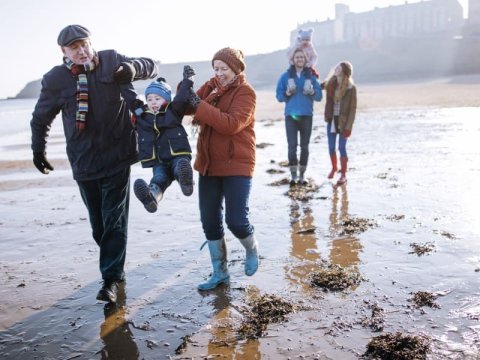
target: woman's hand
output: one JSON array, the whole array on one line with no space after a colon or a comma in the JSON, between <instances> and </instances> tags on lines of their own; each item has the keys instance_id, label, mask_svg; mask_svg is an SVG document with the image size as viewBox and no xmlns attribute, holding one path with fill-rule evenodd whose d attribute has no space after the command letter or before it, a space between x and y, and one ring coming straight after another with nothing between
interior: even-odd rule
<instances>
[{"instance_id":1,"label":"woman's hand","mask_svg":"<svg viewBox=\"0 0 480 360\"><path fill-rule=\"evenodd\" d=\"M352 130L350 129L344 129L342 132L342 136L345 138L349 138L351 135Z\"/></svg>"},{"instance_id":2,"label":"woman's hand","mask_svg":"<svg viewBox=\"0 0 480 360\"><path fill-rule=\"evenodd\" d=\"M189 104L190 104L195 111L201 100L199 96L198 96L192 89L188 99Z\"/></svg>"}]
</instances>

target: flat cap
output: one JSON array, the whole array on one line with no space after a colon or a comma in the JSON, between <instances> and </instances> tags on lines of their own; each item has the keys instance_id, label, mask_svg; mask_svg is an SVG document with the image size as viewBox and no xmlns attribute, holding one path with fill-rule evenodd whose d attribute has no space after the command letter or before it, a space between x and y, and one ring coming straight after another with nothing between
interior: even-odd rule
<instances>
[{"instance_id":1,"label":"flat cap","mask_svg":"<svg viewBox=\"0 0 480 360\"><path fill-rule=\"evenodd\" d=\"M57 40L59 46L68 46L75 41L89 38L90 34L89 30L82 26L78 25L70 25L61 30Z\"/></svg>"}]
</instances>

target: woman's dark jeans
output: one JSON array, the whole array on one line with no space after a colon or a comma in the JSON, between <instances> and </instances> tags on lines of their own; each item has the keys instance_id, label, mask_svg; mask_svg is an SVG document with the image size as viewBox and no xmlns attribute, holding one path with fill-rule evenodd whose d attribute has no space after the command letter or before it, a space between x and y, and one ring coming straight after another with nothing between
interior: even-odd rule
<instances>
[{"instance_id":1,"label":"woman's dark jeans","mask_svg":"<svg viewBox=\"0 0 480 360\"><path fill-rule=\"evenodd\" d=\"M242 176L224 176L226 177L204 176L199 175L199 203L202 225L207 240L218 240L223 238L225 234L223 224L223 200L225 200L225 221L229 230L239 239L245 238L254 232L254 227L250 224L248 216L249 212L248 204L252 181L252 177Z\"/></svg>"}]
</instances>

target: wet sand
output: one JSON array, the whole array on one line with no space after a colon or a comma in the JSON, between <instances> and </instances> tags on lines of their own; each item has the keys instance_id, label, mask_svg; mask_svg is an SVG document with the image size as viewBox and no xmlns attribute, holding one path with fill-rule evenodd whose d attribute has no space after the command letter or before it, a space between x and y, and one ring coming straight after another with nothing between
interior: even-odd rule
<instances>
[{"instance_id":1,"label":"wet sand","mask_svg":"<svg viewBox=\"0 0 480 360\"><path fill-rule=\"evenodd\" d=\"M251 279L243 274L244 252L237 240L227 231L231 285L208 293L198 293L195 286L210 274L208 251L198 251L203 239L198 212L197 192L190 198L184 197L175 183L168 189L157 214L148 214L132 195L127 263L127 279L118 306L107 306L94 299L99 286L98 251L91 239L87 215L65 160L61 129L54 129L49 153L56 170L47 176L37 173L30 161L28 140L3 144L0 160L0 226L0 352L9 359L60 358L102 359L223 358L254 359L354 359L364 352L370 339L386 331L428 335L432 340L430 359L477 359L479 355L479 316L480 228L477 221L479 192L471 182L480 172L480 151L476 145L480 129L478 118L480 114L479 81L464 77L417 83L359 85L359 113L349 145L350 159L347 185L338 188L325 178L330 169L321 114L325 102L316 105L315 127L312 138L307 176L318 188L306 198L298 201L288 196L288 185L270 185L285 178L286 143L283 125L283 106L275 101L273 92L259 92L257 115L257 165L250 208L260 246L261 267ZM236 330L245 318L248 302L256 294L274 294L293 303L297 310L283 322L270 324L259 340L239 339ZM310 286L309 276L320 268L320 259L358 271L365 280L358 285L343 291L326 291ZM415 308L409 300L416 291L434 292L439 308ZM371 219L376 225L360 233L346 234L344 219ZM372 316L373 303L384 310L383 332L374 331L365 320ZM150 172L135 165L132 169L132 179L150 176ZM431 245L432 251L420 256L414 252L414 244ZM182 354L174 351L184 345Z\"/></svg>"}]
</instances>

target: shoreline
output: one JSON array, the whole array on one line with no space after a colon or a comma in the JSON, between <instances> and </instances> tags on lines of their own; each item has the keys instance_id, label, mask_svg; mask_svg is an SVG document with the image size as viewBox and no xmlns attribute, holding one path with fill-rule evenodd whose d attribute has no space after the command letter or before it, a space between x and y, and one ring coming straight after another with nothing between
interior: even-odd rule
<instances>
[{"instance_id":1,"label":"shoreline","mask_svg":"<svg viewBox=\"0 0 480 360\"><path fill-rule=\"evenodd\" d=\"M480 106L480 97L476 95L480 92L480 74L470 74L466 75L458 75L446 77L432 77L421 79L412 79L363 82L356 82L359 99L362 97L359 103L359 110L366 110L374 108L418 106L422 107L429 106L454 107L473 106ZM256 92L261 95L271 93L275 94L275 83L268 88L259 88ZM34 100L37 98L25 98L9 97L0 99L0 102L6 102L14 100ZM412 89L420 92L421 98L411 91L406 90ZM458 96L445 96L451 92L458 92ZM368 96L377 96L379 101L376 101Z\"/></svg>"},{"instance_id":2,"label":"shoreline","mask_svg":"<svg viewBox=\"0 0 480 360\"><path fill-rule=\"evenodd\" d=\"M462 76L413 81L364 83L356 83L358 100L357 105L357 112L366 112L380 110L410 108L408 109L439 107L437 108L460 107L480 107L480 102L480 75ZM276 102L275 95L275 89L271 90L257 90L257 120L283 118L284 104ZM315 104L314 115L322 117L325 99Z\"/></svg>"}]
</instances>

